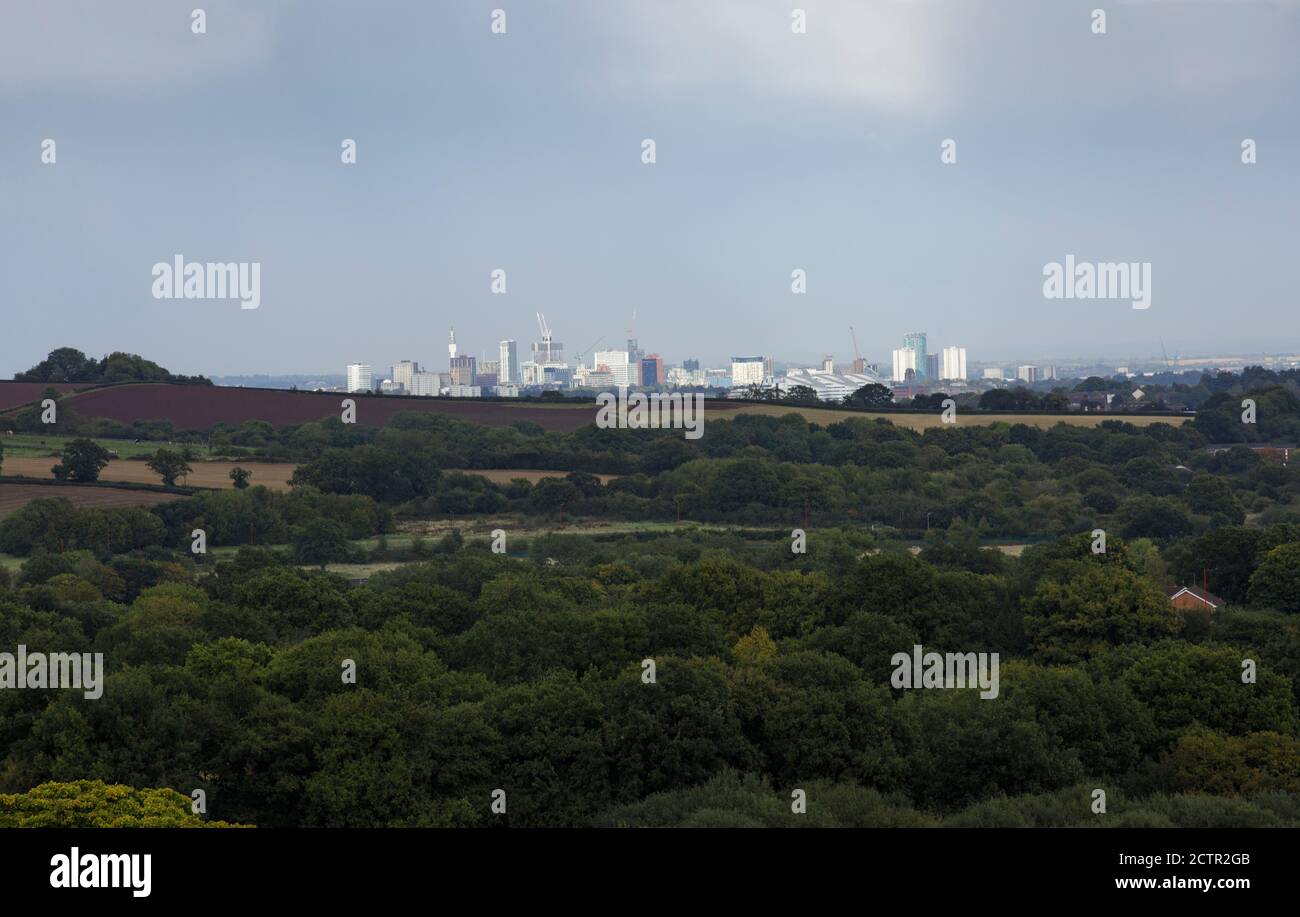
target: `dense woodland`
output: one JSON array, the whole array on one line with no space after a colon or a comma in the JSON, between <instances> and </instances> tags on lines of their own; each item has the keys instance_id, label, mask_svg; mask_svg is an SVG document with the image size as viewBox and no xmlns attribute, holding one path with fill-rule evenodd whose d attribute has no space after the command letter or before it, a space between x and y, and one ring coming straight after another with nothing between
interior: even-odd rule
<instances>
[{"instance_id":1,"label":"dense woodland","mask_svg":"<svg viewBox=\"0 0 1300 917\"><path fill-rule=\"evenodd\" d=\"M102 699L88 701L77 691L0 691L0 824L192 823L181 806L194 788L206 791L209 821L251 825L1300 825L1300 471L1244 446L1212 452L1198 427L965 425L916 433L868 418L819 427L795 415L710 422L698 443L671 431L489 429L439 417L406 415L384 431L323 422L280 432L256 423L217 433L218 447L303 459L289 494L260 488L200 493L149 509L77 509L65 500L38 500L0 522L0 552L26 558L18 573L0 572L0 647L104 654L108 676ZM890 686L891 657L920 643L927 651L1001 654L1001 694L988 701L973 690L902 690ZM384 543L406 522L473 518L503 528L507 553L459 533L393 550ZM608 535L510 534L585 519L680 520L683 528ZM1203 583L1230 603L1212 614L1173 610L1166 589ZM557 478L498 486L456 468L563 468ZM322 569L333 560L405 561L360 583ZM187 550L196 527L220 553L197 559ZM993 537L1030 544L1018 557L987 546ZM80 794L104 802L89 815L66 802ZM791 790L808 793L807 815L790 812ZM808 529L807 553L791 552L793 528ZM490 811L495 789L507 792L507 813ZM1107 791L1107 814L1092 811L1094 789ZM339 677L347 659L358 665L355 685ZM1254 682L1242 682L1243 660L1258 666ZM1095 528L1107 532L1106 552L1095 553ZM645 659L655 660L656 681L643 682Z\"/></svg>"},{"instance_id":2,"label":"dense woodland","mask_svg":"<svg viewBox=\"0 0 1300 917\"><path fill-rule=\"evenodd\" d=\"M0 691L0 791L18 793L49 781L96 780L142 788L205 789L211 818L256 825L733 825L794 823L787 800L793 787L809 792L809 824L874 825L1174 824L1267 825L1300 823L1300 616L1263 608L1191 616L1173 611L1157 581L1161 563L1195 563L1196 541L1181 545L1183 560L1112 539L1105 555L1093 554L1086 534L1031 548L1016 560L972 542L935 539L918 557L853 530L813 531L805 555L792 554L787 537L700 532L618 537L539 536L501 556L474 542L354 586L341 576L289 566L270 549L247 548L197 578L185 563L78 551L38 554L0 597L1 644L39 650L104 652L109 673L102 699L88 702L78 692ZM890 687L891 655L920 643L930 650L1001 653L1001 695L989 701L970 690L898 691ZM1296 540L1274 549L1259 543L1246 589L1294 576ZM1107 816L1090 812L1094 788L1108 790ZM490 794L506 789L507 814L490 813ZM1257 683L1242 684L1241 661L1257 661ZM341 683L340 664L357 661L357 684ZM656 683L641 680L646 658L657 661Z\"/></svg>"}]
</instances>

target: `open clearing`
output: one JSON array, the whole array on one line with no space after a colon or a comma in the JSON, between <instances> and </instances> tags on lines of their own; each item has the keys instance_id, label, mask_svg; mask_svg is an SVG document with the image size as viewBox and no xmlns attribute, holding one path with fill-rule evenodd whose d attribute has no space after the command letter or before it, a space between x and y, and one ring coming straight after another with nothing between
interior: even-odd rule
<instances>
[{"instance_id":1,"label":"open clearing","mask_svg":"<svg viewBox=\"0 0 1300 917\"><path fill-rule=\"evenodd\" d=\"M1138 426L1147 426L1158 423L1180 426L1190 421L1192 417L1176 416L1162 416L1097 413L1081 414L987 414L958 411L956 426L978 426L996 423L1017 424L1049 429L1060 423L1077 426L1095 427L1108 420L1118 420ZM870 413L826 408L776 404L742 403L731 415L748 413L778 416L795 413L803 417L806 421L826 425L854 418L870 420L885 419L897 426L915 430L922 430L943 426L940 413ZM706 421L712 418L706 406ZM719 419L730 419L727 414Z\"/></svg>"},{"instance_id":2,"label":"open clearing","mask_svg":"<svg viewBox=\"0 0 1300 917\"><path fill-rule=\"evenodd\" d=\"M176 482L183 486L224 489L234 488L229 475L232 468L241 467L252 473L251 485L261 484L273 490L283 491L288 489L288 481L297 465L290 464L217 461L213 462L196 462L191 462L193 471ZM160 484L162 479L141 460L112 460L101 472L99 481L116 482ZM52 478L51 468L59 462L55 458L10 458L6 456L1 467L5 475L38 478Z\"/></svg>"},{"instance_id":3,"label":"open clearing","mask_svg":"<svg viewBox=\"0 0 1300 917\"><path fill-rule=\"evenodd\" d=\"M89 486L22 484L0 483L0 519L38 499L54 497L67 499L74 505L80 507L104 507L151 506L180 499L176 494Z\"/></svg>"},{"instance_id":4,"label":"open clearing","mask_svg":"<svg viewBox=\"0 0 1300 917\"><path fill-rule=\"evenodd\" d=\"M25 457L57 457L70 441L78 437L62 435L11 434L0 436L0 445L4 448L5 461ZM137 443L132 440L97 438L92 438L96 444L122 458L140 455L152 456L160 447L167 448L166 443L162 442L143 440Z\"/></svg>"},{"instance_id":5,"label":"open clearing","mask_svg":"<svg viewBox=\"0 0 1300 917\"><path fill-rule=\"evenodd\" d=\"M264 485L274 491L287 491L289 480L298 465L290 463L273 463L218 461L192 461L192 473L176 482L183 486L222 489L234 488L228 473L236 466L252 472L251 485ZM101 472L100 481L160 484L161 478L140 460L112 460ZM512 479L522 478L534 483L546 477L562 478L570 472L561 470L489 469L454 469L444 469L444 473L456 472L484 477L496 484L508 484ZM10 457L7 453L0 468L5 475L52 479L51 467L59 462L57 458L24 456ZM620 476L601 473L597 476L604 484Z\"/></svg>"}]
</instances>

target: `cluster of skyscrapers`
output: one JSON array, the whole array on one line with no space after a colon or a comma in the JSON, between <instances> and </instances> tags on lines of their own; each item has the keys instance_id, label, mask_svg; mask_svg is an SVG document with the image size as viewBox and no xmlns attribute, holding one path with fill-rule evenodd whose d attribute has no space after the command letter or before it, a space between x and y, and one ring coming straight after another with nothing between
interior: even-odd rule
<instances>
[{"instance_id":1,"label":"cluster of skyscrapers","mask_svg":"<svg viewBox=\"0 0 1300 917\"><path fill-rule=\"evenodd\" d=\"M968 378L965 347L947 346L937 353L930 353L927 348L927 335L923 332L912 332L904 335L902 347L892 351L892 380L897 383L965 382Z\"/></svg>"},{"instance_id":2,"label":"cluster of skyscrapers","mask_svg":"<svg viewBox=\"0 0 1300 917\"><path fill-rule=\"evenodd\" d=\"M812 389L823 400L835 402L869 384L916 386L967 381L966 348L950 346L935 354L928 353L925 332L905 334L902 347L893 351L892 375L888 377L858 356L850 367L836 367L834 357L827 355L819 367L787 367L778 375L770 356L746 355L732 357L728 367L702 368L698 360L684 360L680 366L666 366L661 355L643 352L631 328L624 349L593 350L589 355L579 352L572 366L542 314L537 314L539 339L531 343L528 359L521 363L516 340L499 341L493 360L460 352L453 328L449 333L446 371L430 370L411 359L393 363L389 377L377 378L368 364L354 363L347 366L347 387L349 392L372 391L428 396L471 397L517 397L524 389L579 389L609 390L619 387L719 389L739 396L760 388L788 391L798 386Z\"/></svg>"},{"instance_id":3,"label":"cluster of skyscrapers","mask_svg":"<svg viewBox=\"0 0 1300 917\"><path fill-rule=\"evenodd\" d=\"M447 372L429 371L410 359L393 364L390 378L377 379L368 364L356 363L347 366L347 387L350 392L367 391L458 397L517 397L522 389L587 387L705 385L710 381L699 370L698 361L688 361L668 372L659 354L645 354L634 337L629 337L626 349L594 351L589 367L579 352L576 366L570 366L565 357L563 343L557 341L543 314L536 314L541 338L531 344L530 359L520 363L516 340L500 340L494 361L459 352L453 328L449 333Z\"/></svg>"}]
</instances>

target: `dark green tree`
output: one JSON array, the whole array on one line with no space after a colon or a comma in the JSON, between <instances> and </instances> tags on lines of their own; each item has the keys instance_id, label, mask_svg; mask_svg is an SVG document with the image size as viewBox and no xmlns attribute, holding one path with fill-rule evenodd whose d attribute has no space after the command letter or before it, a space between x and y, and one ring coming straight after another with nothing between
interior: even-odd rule
<instances>
[{"instance_id":1,"label":"dark green tree","mask_svg":"<svg viewBox=\"0 0 1300 917\"><path fill-rule=\"evenodd\" d=\"M304 564L318 564L323 570L328 563L345 561L351 556L351 547L347 537L348 533L341 523L329 519L313 519L294 534L293 547L296 562Z\"/></svg>"},{"instance_id":2,"label":"dark green tree","mask_svg":"<svg viewBox=\"0 0 1300 917\"><path fill-rule=\"evenodd\" d=\"M893 391L886 386L875 383L870 383L845 396L844 403L849 406L868 408L881 408L893 406Z\"/></svg>"},{"instance_id":3,"label":"dark green tree","mask_svg":"<svg viewBox=\"0 0 1300 917\"><path fill-rule=\"evenodd\" d=\"M1249 601L1255 605L1274 608L1292 615L1300 612L1300 542L1277 546L1268 552L1251 577L1249 589Z\"/></svg>"},{"instance_id":4,"label":"dark green tree","mask_svg":"<svg viewBox=\"0 0 1300 917\"><path fill-rule=\"evenodd\" d=\"M178 478L189 474L193 470L182 453L171 449L159 448L146 465L161 477L164 485L174 486Z\"/></svg>"},{"instance_id":5,"label":"dark green tree","mask_svg":"<svg viewBox=\"0 0 1300 917\"><path fill-rule=\"evenodd\" d=\"M89 438L78 438L69 443L65 448L62 455L62 462L52 469L56 478L84 482L92 482L97 480L101 471L110 462L110 453Z\"/></svg>"}]
</instances>

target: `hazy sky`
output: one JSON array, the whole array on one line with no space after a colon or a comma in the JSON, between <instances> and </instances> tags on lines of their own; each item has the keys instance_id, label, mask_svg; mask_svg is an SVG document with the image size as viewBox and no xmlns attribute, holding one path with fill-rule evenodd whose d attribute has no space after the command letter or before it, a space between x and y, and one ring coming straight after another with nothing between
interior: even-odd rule
<instances>
[{"instance_id":1,"label":"hazy sky","mask_svg":"<svg viewBox=\"0 0 1300 917\"><path fill-rule=\"evenodd\" d=\"M868 359L886 360L904 331L927 330L931 346L965 344L971 359L1159 354L1161 336L1171 354L1300 349L1296 264L1300 245L1300 3L939 0L240 0L4 0L0 23L0 376L28 367L55 346L136 351L186 374L338 372L352 359L383 367L405 357L445 370L447 326L454 324L464 352L494 354L499 338L532 342L541 310L570 355L604 335L606 348L622 342L634 309L641 346L673 362L763 352L780 360L851 359L850 323ZM236 301L153 299L151 267L180 253L190 260L261 262L261 308L242 311ZM1152 262L1152 305L1044 299L1042 267L1071 253L1081 260ZM492 269L507 270L508 294L490 293ZM357 164L339 162L344 137L358 141ZM807 10L807 35L791 33L792 8ZM792 269L807 270L808 293L790 293ZM1258 164L1241 164L1243 138L1258 142ZM191 33L191 9L207 11L207 34ZM491 10L506 10L507 34L491 34ZM1092 34L1093 8L1107 10L1107 35ZM939 162L944 138L957 141L957 164ZM57 164L40 163L43 139L57 141ZM642 139L656 140L657 163L641 163Z\"/></svg>"}]
</instances>

